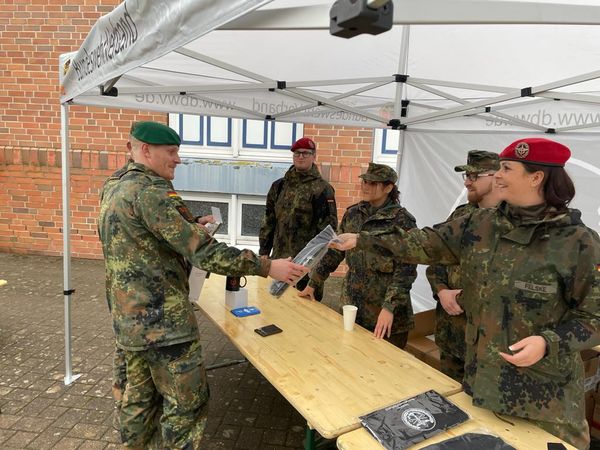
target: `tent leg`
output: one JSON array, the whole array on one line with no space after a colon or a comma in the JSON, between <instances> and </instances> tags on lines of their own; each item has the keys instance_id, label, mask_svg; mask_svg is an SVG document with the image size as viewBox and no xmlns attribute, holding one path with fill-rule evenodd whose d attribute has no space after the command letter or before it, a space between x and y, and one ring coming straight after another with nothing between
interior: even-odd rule
<instances>
[{"instance_id":1,"label":"tent leg","mask_svg":"<svg viewBox=\"0 0 600 450\"><path fill-rule=\"evenodd\" d=\"M65 321L64 325L65 343L65 371L64 384L69 385L82 375L72 375L71 348L71 295L75 292L70 286L71 257L70 256L70 183L68 129L68 104L61 104L61 150L62 184L62 201L63 223L63 279L64 313Z\"/></svg>"},{"instance_id":2,"label":"tent leg","mask_svg":"<svg viewBox=\"0 0 600 450\"><path fill-rule=\"evenodd\" d=\"M398 74L407 74L408 66L408 59L410 36L410 25L404 25L402 29L402 42L400 50L398 66ZM404 95L405 87L405 83L396 83L396 89L394 107L394 119L401 119L401 102ZM399 176L400 175L404 150L405 130L400 130L396 166L396 170Z\"/></svg>"}]
</instances>

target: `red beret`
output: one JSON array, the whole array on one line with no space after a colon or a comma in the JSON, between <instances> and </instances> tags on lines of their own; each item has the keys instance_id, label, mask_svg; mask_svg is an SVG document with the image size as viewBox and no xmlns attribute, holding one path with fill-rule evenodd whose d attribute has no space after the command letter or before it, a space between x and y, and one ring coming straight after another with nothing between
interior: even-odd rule
<instances>
[{"instance_id":1,"label":"red beret","mask_svg":"<svg viewBox=\"0 0 600 450\"><path fill-rule=\"evenodd\" d=\"M316 146L313 140L309 138L303 137L294 142L290 150L294 151L298 149L303 149L316 150Z\"/></svg>"},{"instance_id":2,"label":"red beret","mask_svg":"<svg viewBox=\"0 0 600 450\"><path fill-rule=\"evenodd\" d=\"M500 160L510 160L549 166L563 167L571 154L569 148L564 145L554 141L542 138L527 138L520 139L512 143L503 150L499 156Z\"/></svg>"}]
</instances>

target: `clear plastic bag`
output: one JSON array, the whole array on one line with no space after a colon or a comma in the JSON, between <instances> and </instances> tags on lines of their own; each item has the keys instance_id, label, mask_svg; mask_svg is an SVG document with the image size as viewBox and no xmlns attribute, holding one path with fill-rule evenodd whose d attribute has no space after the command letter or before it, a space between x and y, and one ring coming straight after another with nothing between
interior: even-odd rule
<instances>
[{"instance_id":1,"label":"clear plastic bag","mask_svg":"<svg viewBox=\"0 0 600 450\"><path fill-rule=\"evenodd\" d=\"M314 268L322 258L328 250L327 246L331 240L337 238L337 234L329 224L328 226L306 244L306 245L296 256L293 260L294 263L300 264L310 269ZM287 283L280 281L273 281L268 292L277 297L281 296L288 286Z\"/></svg>"}]
</instances>

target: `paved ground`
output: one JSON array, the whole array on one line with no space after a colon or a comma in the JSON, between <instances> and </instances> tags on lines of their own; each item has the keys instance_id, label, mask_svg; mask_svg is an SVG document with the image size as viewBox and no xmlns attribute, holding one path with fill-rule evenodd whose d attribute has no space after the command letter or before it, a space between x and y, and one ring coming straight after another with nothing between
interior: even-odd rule
<instances>
[{"instance_id":1,"label":"paved ground","mask_svg":"<svg viewBox=\"0 0 600 450\"><path fill-rule=\"evenodd\" d=\"M9 282L0 288L0 447L4 450L15 449L120 449L118 434L112 428L111 370L113 343L112 331L104 297L103 262L75 259L72 264L74 296L72 311L73 372L83 376L69 386L64 387L64 353L62 263L60 258L0 254L0 278ZM302 445L305 421L272 386L248 363L209 371L209 380L211 391L210 412L206 435L203 444L203 449L299 449ZM241 358L234 346L202 314L198 316L207 364ZM339 284L335 279L330 292Z\"/></svg>"},{"instance_id":2,"label":"paved ground","mask_svg":"<svg viewBox=\"0 0 600 450\"><path fill-rule=\"evenodd\" d=\"M0 278L8 281L0 290L0 449L120 449L118 434L112 428L113 404L110 391L113 337L104 297L103 263L99 261L73 260L72 287L76 289L72 310L73 372L83 374L74 384L64 387L64 353L62 263L60 258L0 254ZM277 450L302 448L305 421L249 363L209 371L211 394L209 421L202 449L244 449ZM198 314L207 365L228 360L242 359L238 351L206 318ZM339 293L339 279L332 279L327 286L325 302L333 306ZM600 450L600 442L592 443L592 449Z\"/></svg>"}]
</instances>

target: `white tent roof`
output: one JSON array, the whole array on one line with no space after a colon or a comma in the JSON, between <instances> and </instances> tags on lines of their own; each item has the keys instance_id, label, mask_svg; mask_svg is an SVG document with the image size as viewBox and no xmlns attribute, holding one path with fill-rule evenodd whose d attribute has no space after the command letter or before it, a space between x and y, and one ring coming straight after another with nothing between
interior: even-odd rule
<instances>
[{"instance_id":1,"label":"white tent roof","mask_svg":"<svg viewBox=\"0 0 600 450\"><path fill-rule=\"evenodd\" d=\"M63 89L62 102L209 115L385 128L391 119L399 119L409 127L477 129L482 119L509 120L513 129L566 131L574 128L553 118L551 123L516 120L543 102L545 110L554 115L556 111L597 111L600 100L600 49L600 28L593 24L600 23L600 1L547 2L443 0L409 1L395 0L395 27L379 36L362 35L348 40L329 35L329 9L334 1L246 0L222 2L192 0L147 2L140 0L128 0L98 22L78 52L61 57L63 68L67 62L69 69L61 80ZM591 115L588 122L576 124L576 129L599 126L600 118ZM411 100L406 117L400 117L400 98ZM118 97L101 95L115 86ZM402 23L417 23L408 30ZM476 113L478 118L463 119Z\"/></svg>"},{"instance_id":2,"label":"white tent roof","mask_svg":"<svg viewBox=\"0 0 600 450\"><path fill-rule=\"evenodd\" d=\"M62 143L63 198L66 385L72 382L70 355L70 289L68 122L68 104L77 104L218 116L368 127L406 126L399 139L401 147L400 184L403 204L417 217L419 227L444 220L456 204L465 201L452 167L463 162L466 150L473 148L500 149L525 133L566 132L559 138L575 152L566 168L574 173L578 192L577 201L587 223L598 229L597 181L600 176L600 157L595 150L600 123L600 0L553 1L483 0L394 0L394 29L376 36L363 35L347 40L329 35L329 10L335 0L127 0L97 22L78 52L62 55L60 60ZM419 276L410 294L417 311L430 306L431 294L423 276Z\"/></svg>"}]
</instances>

